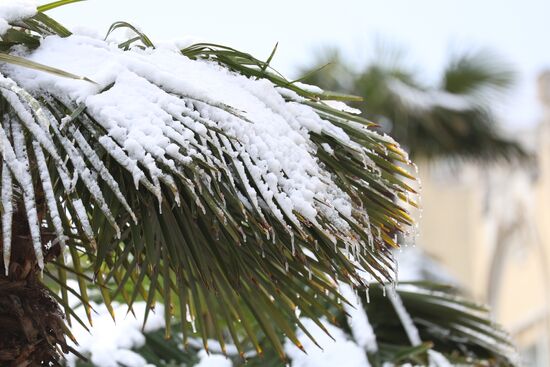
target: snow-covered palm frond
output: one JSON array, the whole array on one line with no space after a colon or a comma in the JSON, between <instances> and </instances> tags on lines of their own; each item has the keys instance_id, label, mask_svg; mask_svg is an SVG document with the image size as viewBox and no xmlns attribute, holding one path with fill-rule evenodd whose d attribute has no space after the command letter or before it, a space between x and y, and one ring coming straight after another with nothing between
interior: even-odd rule
<instances>
[{"instance_id":1,"label":"snow-covered palm frond","mask_svg":"<svg viewBox=\"0 0 550 367\"><path fill-rule=\"evenodd\" d=\"M192 328L206 341L212 337L222 343L227 332L241 353L243 339L249 339L261 353L256 332L261 329L282 356L281 331L297 345L294 308L300 307L302 314L317 321L321 315L331 316L324 303L337 304L337 281L364 283L357 269L363 269L380 281L392 281L395 272L390 249L398 246L395 237L413 225L406 208L415 204L407 156L391 138L371 131L367 120L336 108L328 100L348 98L288 81L270 70L269 65L237 51L214 45L196 45L181 49L171 45L156 46L142 33L122 21L111 28L130 27L137 35L120 44L72 34L42 12L3 18L9 23L2 37L0 89L2 113L0 148L2 156L2 273L10 274L13 212L25 212L37 266L44 269L47 279L61 289L61 296L51 292L65 307L66 313L81 322L68 305L68 292L78 295L91 319L88 287L96 283L108 308L115 297L131 306L139 296L147 302L146 318L159 298L164 304L168 336L173 313L181 318L185 337ZM77 278L80 289L67 287L67 277ZM68 258L56 256L59 247L67 248Z\"/></svg>"}]
</instances>

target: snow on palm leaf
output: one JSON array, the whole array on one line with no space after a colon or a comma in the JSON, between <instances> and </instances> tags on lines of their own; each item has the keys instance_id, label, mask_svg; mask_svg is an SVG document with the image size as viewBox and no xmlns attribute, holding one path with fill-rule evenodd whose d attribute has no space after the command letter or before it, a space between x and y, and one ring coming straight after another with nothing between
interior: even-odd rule
<instances>
[{"instance_id":1,"label":"snow on palm leaf","mask_svg":"<svg viewBox=\"0 0 550 367\"><path fill-rule=\"evenodd\" d=\"M45 274L62 287L65 300L67 271L79 280L79 295L85 307L89 304L86 288L90 281L83 260L89 260L108 308L113 297L120 297L131 306L138 296L144 297L150 310L159 296L166 305L179 302L180 318L193 324L205 341L211 335L223 342L222 329L227 329L239 349L241 331L258 347L254 329L259 326L282 355L282 346L276 332L282 331L299 346L293 327L293 309L298 306L304 315L317 320L322 315L330 316L322 304L339 296L336 279L363 284L358 268L364 269L380 280L392 280L394 271L390 248L397 246L393 237L413 224L404 207L413 191L404 181L414 178L405 171L409 161L394 141L369 130L367 120L333 108L325 99L342 97L290 83L268 70L268 65L238 51L212 45L195 45L182 50L168 46L155 48L143 34L120 45L92 38L74 35L39 11L35 16L21 20L3 36L10 54L2 54L0 88L4 117L1 131L4 272L9 273L11 248L18 245L10 236L14 192L21 194L27 217L39 269L58 243L69 248L71 264L56 259L58 276L46 267ZM166 306L167 327L174 310ZM53 240L45 245L45 233ZM44 197L44 204L34 197Z\"/></svg>"}]
</instances>

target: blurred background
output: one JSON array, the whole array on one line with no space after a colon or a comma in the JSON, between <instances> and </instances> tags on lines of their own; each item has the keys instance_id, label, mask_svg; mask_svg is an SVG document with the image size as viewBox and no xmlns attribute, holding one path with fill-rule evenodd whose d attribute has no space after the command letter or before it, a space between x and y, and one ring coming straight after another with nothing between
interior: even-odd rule
<instances>
[{"instance_id":1,"label":"blurred background","mask_svg":"<svg viewBox=\"0 0 550 367\"><path fill-rule=\"evenodd\" d=\"M416 235L404 240L407 246L399 253L401 280L434 279L455 283L480 302L488 303L492 307L494 318L511 332L528 366L548 366L550 341L549 303L550 291L550 75L550 47L548 37L548 18L550 2L546 0L495 0L475 1L401 0L279 1L270 3L253 1L164 1L148 2L95 0L54 10L51 15L78 32L89 32L89 28L106 30L114 21L125 20L137 25L153 40L197 40L225 44L267 60L277 42L279 44L271 66L289 78L328 89L362 96L364 101L353 106L361 109L364 115L380 125L380 130L391 135L404 145L417 165L422 182L422 211L418 213L419 227Z\"/></svg>"}]
</instances>

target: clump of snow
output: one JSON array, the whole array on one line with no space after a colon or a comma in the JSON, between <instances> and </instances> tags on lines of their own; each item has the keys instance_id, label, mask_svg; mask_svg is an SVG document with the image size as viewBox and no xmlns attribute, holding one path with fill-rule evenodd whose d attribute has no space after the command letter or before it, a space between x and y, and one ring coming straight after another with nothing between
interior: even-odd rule
<instances>
[{"instance_id":1,"label":"clump of snow","mask_svg":"<svg viewBox=\"0 0 550 367\"><path fill-rule=\"evenodd\" d=\"M232 367L232 362L226 357L222 355L217 354L208 354L205 350L201 350L198 354L200 361L195 367Z\"/></svg>"},{"instance_id":2,"label":"clump of snow","mask_svg":"<svg viewBox=\"0 0 550 367\"><path fill-rule=\"evenodd\" d=\"M312 93L319 94L323 93L323 89L317 86L304 83L300 82L295 82L294 85L302 89Z\"/></svg>"},{"instance_id":3,"label":"clump of snow","mask_svg":"<svg viewBox=\"0 0 550 367\"><path fill-rule=\"evenodd\" d=\"M30 0L0 0L0 35L2 35L8 30L9 24L23 19L31 17L36 14L37 10L37 6L36 1Z\"/></svg>"},{"instance_id":4,"label":"clump of snow","mask_svg":"<svg viewBox=\"0 0 550 367\"><path fill-rule=\"evenodd\" d=\"M325 104L337 110L353 114L361 114L361 110L348 106L346 103L339 101L331 100L327 100L322 102L325 103Z\"/></svg>"},{"instance_id":5,"label":"clump of snow","mask_svg":"<svg viewBox=\"0 0 550 367\"><path fill-rule=\"evenodd\" d=\"M290 341L286 339L285 346L285 351L291 360L291 367L331 367L335 366L358 367L363 367L370 366L364 349L348 338L342 330L336 327L325 320L321 320L324 326L328 331L334 340L329 336L310 319L302 318L300 320L308 331L312 334L314 338L323 349L320 349L302 331L298 331L297 336L303 343L303 346L307 354L298 348Z\"/></svg>"},{"instance_id":6,"label":"clump of snow","mask_svg":"<svg viewBox=\"0 0 550 367\"><path fill-rule=\"evenodd\" d=\"M145 337L141 331L146 307L145 302L136 302L133 306L135 317L127 311L127 306L113 303L116 323L112 319L105 304L92 304L92 308L98 313L93 316L93 325L89 332L74 320L71 331L78 341L79 345L72 345L76 350L90 359L94 366L103 367L149 367L145 359L131 349L142 347L145 343ZM144 329L145 333L164 328L163 306L158 304L154 312L150 312ZM72 367L76 365L77 357L71 354L67 358L67 366ZM83 306L75 309L76 314L83 320L87 317Z\"/></svg>"}]
</instances>

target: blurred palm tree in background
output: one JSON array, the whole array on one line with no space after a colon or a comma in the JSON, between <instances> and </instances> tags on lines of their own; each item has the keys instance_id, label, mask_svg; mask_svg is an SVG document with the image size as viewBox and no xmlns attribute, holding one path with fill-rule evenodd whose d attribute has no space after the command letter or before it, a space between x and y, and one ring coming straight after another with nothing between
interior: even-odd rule
<instances>
[{"instance_id":1,"label":"blurred palm tree in background","mask_svg":"<svg viewBox=\"0 0 550 367\"><path fill-rule=\"evenodd\" d=\"M382 47L375 60L358 69L345 61L337 50L326 51L313 65L302 69L301 74L306 76L300 80L330 90L348 93L363 97L363 101L350 103L362 111L362 116L378 123L381 130L392 136L409 152L412 159L424 158L429 159L447 158L452 159L468 158L480 161L508 160L527 156L525 150L515 141L505 136L498 125L494 110L494 104L513 85L515 72L495 54L486 50L465 52L454 54L442 72L438 82L431 87L420 80L421 72L404 63L405 55L398 50Z\"/></svg>"}]
</instances>

